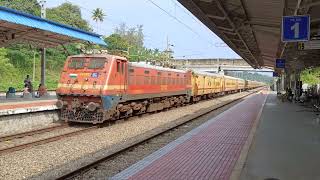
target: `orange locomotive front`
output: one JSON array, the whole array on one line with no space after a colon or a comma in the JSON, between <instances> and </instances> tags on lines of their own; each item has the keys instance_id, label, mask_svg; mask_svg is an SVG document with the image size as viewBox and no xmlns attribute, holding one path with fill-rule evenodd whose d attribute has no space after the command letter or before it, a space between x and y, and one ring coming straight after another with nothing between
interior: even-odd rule
<instances>
[{"instance_id":1,"label":"orange locomotive front","mask_svg":"<svg viewBox=\"0 0 320 180\"><path fill-rule=\"evenodd\" d=\"M61 110L61 119L70 122L101 123L107 120L113 120L147 112L152 112L175 106L181 105L190 101L191 91L191 72L154 66L144 63L131 63L122 57L110 55L80 55L69 57L66 62L58 85L57 94L59 98L57 105Z\"/></svg>"}]
</instances>

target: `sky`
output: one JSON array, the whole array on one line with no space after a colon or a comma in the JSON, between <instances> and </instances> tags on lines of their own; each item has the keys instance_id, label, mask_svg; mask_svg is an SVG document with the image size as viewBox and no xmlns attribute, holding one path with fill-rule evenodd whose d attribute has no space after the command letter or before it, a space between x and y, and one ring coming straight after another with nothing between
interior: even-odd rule
<instances>
[{"instance_id":1,"label":"sky","mask_svg":"<svg viewBox=\"0 0 320 180\"><path fill-rule=\"evenodd\" d=\"M126 23L128 27L133 27L137 25L143 25L144 33L145 36L144 41L145 46L152 49L156 48L163 50L166 48L167 36L169 40L169 44L173 44L174 58L186 58L190 59L205 58L240 58L237 54L232 51L226 44L197 19L176 0L90 0L47 0L47 7L55 7L65 2L69 2L80 6L83 18L89 22L96 33L103 35L109 35L113 33L115 28L121 23ZM92 12L95 8L101 8L106 15L105 20L101 23L94 22L91 18ZM152 4L151 1L153 1L156 5ZM159 8L165 9L165 12ZM172 16L178 19L177 20L171 17Z\"/></svg>"}]
</instances>

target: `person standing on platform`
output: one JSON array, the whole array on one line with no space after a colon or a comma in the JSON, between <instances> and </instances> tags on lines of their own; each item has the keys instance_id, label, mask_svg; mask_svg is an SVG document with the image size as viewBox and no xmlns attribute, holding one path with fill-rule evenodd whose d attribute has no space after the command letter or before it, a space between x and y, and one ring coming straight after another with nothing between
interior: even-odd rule
<instances>
[{"instance_id":1,"label":"person standing on platform","mask_svg":"<svg viewBox=\"0 0 320 180\"><path fill-rule=\"evenodd\" d=\"M29 92L32 93L33 89L32 83L30 79L30 77L31 76L27 75L24 81L24 85L28 87Z\"/></svg>"}]
</instances>

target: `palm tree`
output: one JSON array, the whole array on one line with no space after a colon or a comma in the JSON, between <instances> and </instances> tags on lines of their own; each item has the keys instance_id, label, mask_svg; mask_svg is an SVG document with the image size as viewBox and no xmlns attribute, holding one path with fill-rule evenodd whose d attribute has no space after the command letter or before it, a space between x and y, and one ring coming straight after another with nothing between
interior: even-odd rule
<instances>
[{"instance_id":1,"label":"palm tree","mask_svg":"<svg viewBox=\"0 0 320 180\"><path fill-rule=\"evenodd\" d=\"M104 17L106 16L101 8L95 8L97 9L93 10L92 15L92 19L97 22L100 21L98 22L102 22L104 21Z\"/></svg>"}]
</instances>

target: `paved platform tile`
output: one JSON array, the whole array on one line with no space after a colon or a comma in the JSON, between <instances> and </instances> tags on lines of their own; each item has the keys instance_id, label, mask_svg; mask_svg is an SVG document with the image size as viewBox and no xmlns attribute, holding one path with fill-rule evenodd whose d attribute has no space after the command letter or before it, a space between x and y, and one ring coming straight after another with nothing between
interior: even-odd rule
<instances>
[{"instance_id":1,"label":"paved platform tile","mask_svg":"<svg viewBox=\"0 0 320 180\"><path fill-rule=\"evenodd\" d=\"M135 164L110 179L224 179L229 179L234 166L248 137L254 121L255 121L263 105L266 95L262 94L257 94L250 97L214 118L162 148Z\"/></svg>"}]
</instances>

